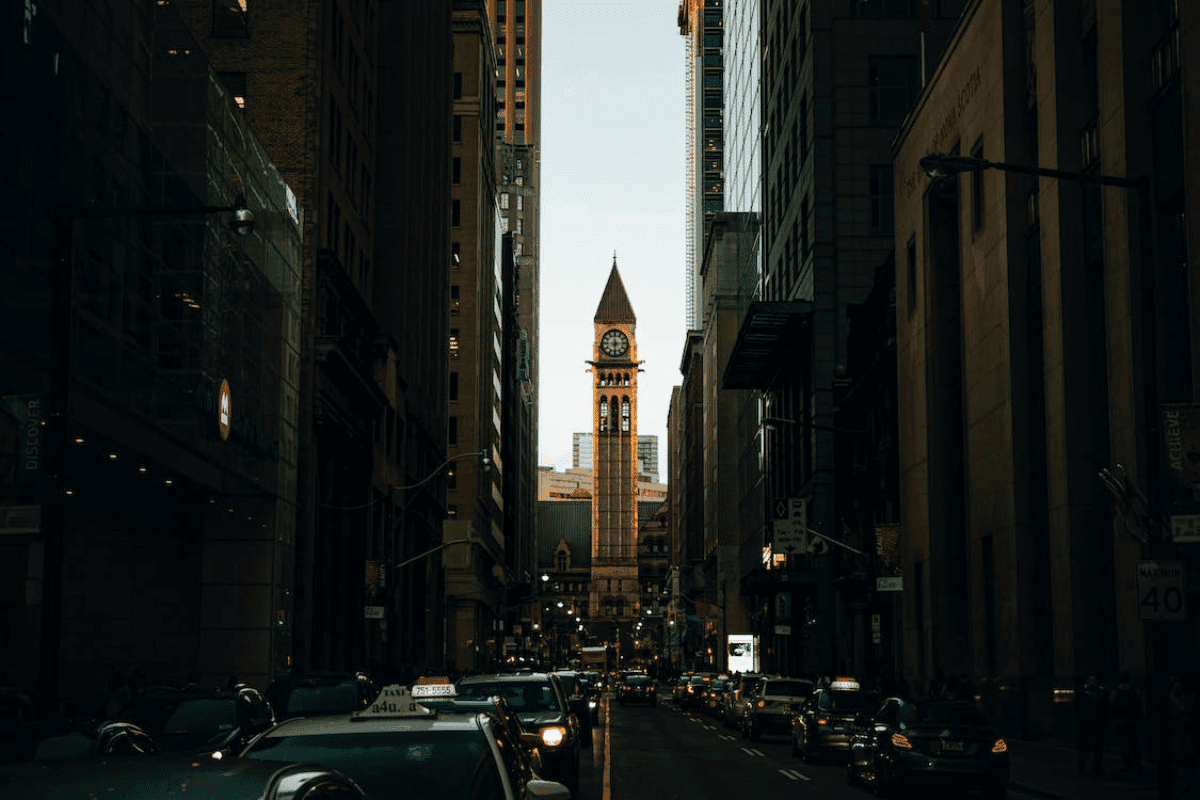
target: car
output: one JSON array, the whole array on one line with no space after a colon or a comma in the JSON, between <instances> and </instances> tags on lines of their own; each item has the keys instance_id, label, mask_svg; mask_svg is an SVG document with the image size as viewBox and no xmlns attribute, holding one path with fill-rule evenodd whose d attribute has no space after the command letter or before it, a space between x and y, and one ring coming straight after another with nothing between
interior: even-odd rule
<instances>
[{"instance_id":1,"label":"car","mask_svg":"<svg viewBox=\"0 0 1200 800\"><path fill-rule=\"evenodd\" d=\"M677 704L682 704L682 699L686 692L690 679L690 675L684 675L676 679L672 686L672 700Z\"/></svg>"},{"instance_id":2,"label":"car","mask_svg":"<svg viewBox=\"0 0 1200 800\"><path fill-rule=\"evenodd\" d=\"M647 703L652 707L657 707L657 687L655 681L645 674L634 674L626 676L625 680L617 685L616 692L616 698L619 705L623 706L629 703Z\"/></svg>"},{"instance_id":3,"label":"car","mask_svg":"<svg viewBox=\"0 0 1200 800\"><path fill-rule=\"evenodd\" d=\"M819 757L833 755L843 759L848 755L851 737L879 707L883 699L881 693L862 690L858 682L848 678L838 678L824 688L818 688L793 719L792 734L792 753L799 756L807 763Z\"/></svg>"},{"instance_id":4,"label":"car","mask_svg":"<svg viewBox=\"0 0 1200 800\"><path fill-rule=\"evenodd\" d=\"M559 680L567 697L569 706L580 722L582 741L585 745L590 745L592 740L592 729L598 718L598 701L590 695L582 673L571 670L558 670L550 674Z\"/></svg>"},{"instance_id":5,"label":"car","mask_svg":"<svg viewBox=\"0 0 1200 800\"><path fill-rule=\"evenodd\" d=\"M593 727L599 723L599 708L604 689L603 677L597 672L580 672L579 676L587 698L587 707L591 722Z\"/></svg>"},{"instance_id":6,"label":"car","mask_svg":"<svg viewBox=\"0 0 1200 800\"><path fill-rule=\"evenodd\" d=\"M712 679L712 675L708 673L696 673L689 678L688 683L680 699L679 705L683 708L701 708L703 701L703 695Z\"/></svg>"},{"instance_id":7,"label":"car","mask_svg":"<svg viewBox=\"0 0 1200 800\"><path fill-rule=\"evenodd\" d=\"M117 721L107 721L98 723L85 723L46 737L38 741L31 760L38 762L62 762L96 758L109 758L125 756L150 756L159 754L159 749L150 735L134 723Z\"/></svg>"},{"instance_id":8,"label":"car","mask_svg":"<svg viewBox=\"0 0 1200 800\"><path fill-rule=\"evenodd\" d=\"M262 694L250 686L240 684L229 690L184 689L180 690L157 688L145 692L123 709L119 716L120 720L134 723L151 736L162 754L233 755L253 737L275 724L274 713Z\"/></svg>"},{"instance_id":9,"label":"car","mask_svg":"<svg viewBox=\"0 0 1200 800\"><path fill-rule=\"evenodd\" d=\"M868 782L879 794L887 793L899 788L918 787L934 790L947 788L981 790L986 800L1002 800L1006 795L1009 776L1009 760L1006 742L982 710L970 701L931 701L916 703L901 697L890 697L851 737L846 773L847 783Z\"/></svg>"},{"instance_id":10,"label":"car","mask_svg":"<svg viewBox=\"0 0 1200 800\"><path fill-rule=\"evenodd\" d=\"M457 695L463 699L484 698L497 695L505 698L516 713L524 729L540 736L543 742L539 747L545 776L566 785L575 793L578 789L582 743L581 724L571 709L560 682L549 673L538 672L469 675L460 679L455 684Z\"/></svg>"},{"instance_id":11,"label":"car","mask_svg":"<svg viewBox=\"0 0 1200 800\"><path fill-rule=\"evenodd\" d=\"M708 685L702 698L701 709L704 713L714 716L720 716L723 696L730 683L728 675L717 675Z\"/></svg>"},{"instance_id":12,"label":"car","mask_svg":"<svg viewBox=\"0 0 1200 800\"><path fill-rule=\"evenodd\" d=\"M291 675L275 679L268 687L264 694L271 706L278 721L298 716L313 716L325 714L346 714L366 707L379 695L379 688L364 672L344 675Z\"/></svg>"},{"instance_id":13,"label":"car","mask_svg":"<svg viewBox=\"0 0 1200 800\"><path fill-rule=\"evenodd\" d=\"M793 716L811 695L815 688L813 681L801 678L772 676L761 679L750 696L742 722L742 736L756 743L764 734L791 733Z\"/></svg>"},{"instance_id":14,"label":"car","mask_svg":"<svg viewBox=\"0 0 1200 800\"><path fill-rule=\"evenodd\" d=\"M748 703L748 699L754 688L764 675L760 673L745 673L732 678L728 689L722 698L723 708L722 720L725 727L740 730Z\"/></svg>"},{"instance_id":15,"label":"car","mask_svg":"<svg viewBox=\"0 0 1200 800\"><path fill-rule=\"evenodd\" d=\"M368 708L351 714L289 719L258 736L241 754L241 759L321 764L346 776L372 798L398 796L461 798L472 800L570 800L571 791L560 783L543 780L533 772L528 761L520 757L524 742L513 740L511 728L500 723L495 715L471 710L439 710L425 706L405 686L388 685Z\"/></svg>"},{"instance_id":16,"label":"car","mask_svg":"<svg viewBox=\"0 0 1200 800\"><path fill-rule=\"evenodd\" d=\"M161 757L148 759L105 759L56 765L52 770L40 765L24 765L0 770L0 795L25 800L60 800L64 798L120 798L124 800L159 800L170 797L185 797L189 800L367 800L367 795L350 779L334 770L321 766L239 760L227 760Z\"/></svg>"}]
</instances>

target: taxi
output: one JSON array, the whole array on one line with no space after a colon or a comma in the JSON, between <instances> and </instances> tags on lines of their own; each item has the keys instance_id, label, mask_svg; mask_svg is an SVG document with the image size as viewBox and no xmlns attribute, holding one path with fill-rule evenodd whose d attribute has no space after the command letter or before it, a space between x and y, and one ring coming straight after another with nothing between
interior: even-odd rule
<instances>
[{"instance_id":1,"label":"taxi","mask_svg":"<svg viewBox=\"0 0 1200 800\"><path fill-rule=\"evenodd\" d=\"M865 720L879 708L884 698L877 692L863 691L858 681L853 678L839 676L824 687L815 689L812 695L793 719L792 738L792 753L806 762L825 756L848 757L852 737Z\"/></svg>"},{"instance_id":2,"label":"taxi","mask_svg":"<svg viewBox=\"0 0 1200 800\"><path fill-rule=\"evenodd\" d=\"M286 720L258 736L241 754L242 759L320 764L353 780L370 797L402 796L406 798L438 800L570 800L571 792L565 785L539 779L521 757L522 743L491 714L472 710L441 710L423 704L422 689L415 696L406 686L392 685L384 687L375 701L366 708L351 714Z\"/></svg>"}]
</instances>

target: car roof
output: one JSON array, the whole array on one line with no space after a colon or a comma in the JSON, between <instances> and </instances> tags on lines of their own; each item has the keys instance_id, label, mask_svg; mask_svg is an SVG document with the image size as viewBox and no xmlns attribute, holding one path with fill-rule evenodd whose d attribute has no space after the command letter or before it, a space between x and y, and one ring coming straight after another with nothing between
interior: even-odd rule
<instances>
[{"instance_id":1,"label":"car roof","mask_svg":"<svg viewBox=\"0 0 1200 800\"><path fill-rule=\"evenodd\" d=\"M552 673L540 672L525 672L523 673L502 673L478 674L461 677L456 683L466 684L477 683L506 682L528 682L532 680L550 680Z\"/></svg>"},{"instance_id":2,"label":"car roof","mask_svg":"<svg viewBox=\"0 0 1200 800\"><path fill-rule=\"evenodd\" d=\"M458 712L450 710L434 713L427 717L403 717L339 715L320 717L299 717L286 720L263 733L263 738L274 738L286 736L329 735L407 731L480 730L484 722L480 720L481 712L472 709Z\"/></svg>"}]
</instances>

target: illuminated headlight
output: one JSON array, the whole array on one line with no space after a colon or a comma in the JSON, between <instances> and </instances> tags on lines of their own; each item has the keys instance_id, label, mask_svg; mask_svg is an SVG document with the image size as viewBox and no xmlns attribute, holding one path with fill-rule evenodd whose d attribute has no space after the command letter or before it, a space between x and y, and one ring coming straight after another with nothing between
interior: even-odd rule
<instances>
[{"instance_id":1,"label":"illuminated headlight","mask_svg":"<svg viewBox=\"0 0 1200 800\"><path fill-rule=\"evenodd\" d=\"M549 747L557 747L564 741L566 732L565 727L556 726L552 726L541 729L541 735L543 743Z\"/></svg>"},{"instance_id":2,"label":"illuminated headlight","mask_svg":"<svg viewBox=\"0 0 1200 800\"><path fill-rule=\"evenodd\" d=\"M588 705L589 709L593 709L597 708L598 704L595 700L589 700Z\"/></svg>"}]
</instances>

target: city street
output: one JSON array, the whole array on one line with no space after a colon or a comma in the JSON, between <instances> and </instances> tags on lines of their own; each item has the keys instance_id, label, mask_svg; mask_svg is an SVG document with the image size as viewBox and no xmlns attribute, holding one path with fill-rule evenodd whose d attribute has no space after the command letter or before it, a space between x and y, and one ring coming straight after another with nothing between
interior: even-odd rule
<instances>
[{"instance_id":1,"label":"city street","mask_svg":"<svg viewBox=\"0 0 1200 800\"><path fill-rule=\"evenodd\" d=\"M605 699L590 758L585 757L578 800L693 800L697 798L738 797L749 794L767 800L808 797L832 800L864 800L872 796L867 788L847 786L843 766L833 763L807 765L791 755L787 736L765 736L758 743L749 742L714 718L690 711L683 711L661 695L657 708L640 705L618 706L610 696ZM1042 797L1010 789L1007 797L1013 800Z\"/></svg>"}]
</instances>

